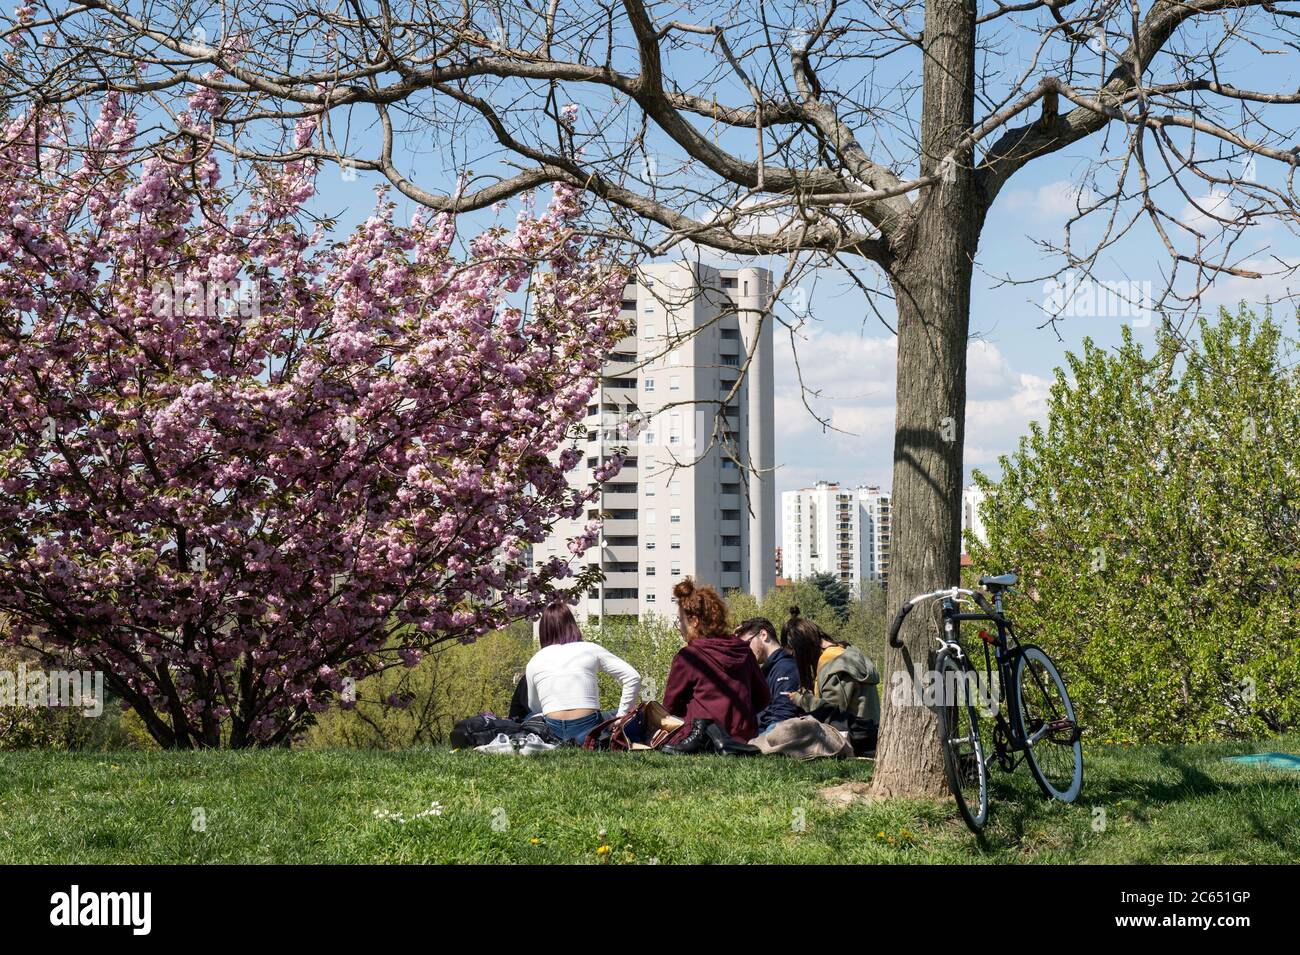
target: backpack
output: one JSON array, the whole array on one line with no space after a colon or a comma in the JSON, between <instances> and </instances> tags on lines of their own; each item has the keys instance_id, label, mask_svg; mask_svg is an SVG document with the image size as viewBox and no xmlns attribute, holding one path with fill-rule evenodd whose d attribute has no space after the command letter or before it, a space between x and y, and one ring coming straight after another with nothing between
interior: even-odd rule
<instances>
[{"instance_id":1,"label":"backpack","mask_svg":"<svg viewBox=\"0 0 1300 955\"><path fill-rule=\"evenodd\" d=\"M541 716L523 722L499 717L489 711L462 720L455 724L450 734L450 744L453 749L470 749L493 741L498 735L503 733L508 736L535 734L544 742L557 745L560 741Z\"/></svg>"},{"instance_id":2,"label":"backpack","mask_svg":"<svg viewBox=\"0 0 1300 955\"><path fill-rule=\"evenodd\" d=\"M450 744L453 749L468 749L491 742L501 733L511 736L524 731L523 724L516 721L502 718L490 712L486 712L464 719L455 724L450 735Z\"/></svg>"}]
</instances>

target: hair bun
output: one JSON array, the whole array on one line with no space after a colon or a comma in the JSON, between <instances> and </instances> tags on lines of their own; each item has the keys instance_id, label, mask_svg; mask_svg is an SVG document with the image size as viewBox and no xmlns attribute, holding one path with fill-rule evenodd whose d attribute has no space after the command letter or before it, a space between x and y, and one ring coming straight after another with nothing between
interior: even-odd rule
<instances>
[{"instance_id":1,"label":"hair bun","mask_svg":"<svg viewBox=\"0 0 1300 955\"><path fill-rule=\"evenodd\" d=\"M796 605L794 605L789 608L789 615L792 619L800 617L800 608Z\"/></svg>"}]
</instances>

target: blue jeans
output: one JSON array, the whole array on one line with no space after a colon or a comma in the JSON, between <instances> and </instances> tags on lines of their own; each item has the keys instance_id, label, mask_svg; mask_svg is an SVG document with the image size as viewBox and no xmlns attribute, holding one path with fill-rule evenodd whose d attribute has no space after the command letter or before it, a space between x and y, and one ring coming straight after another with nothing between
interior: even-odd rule
<instances>
[{"instance_id":1,"label":"blue jeans","mask_svg":"<svg viewBox=\"0 0 1300 955\"><path fill-rule=\"evenodd\" d=\"M574 719L554 719L548 716L544 717L545 723L556 736L562 740L576 739L581 743L589 731L601 723L604 718L602 713L598 711L586 716Z\"/></svg>"}]
</instances>

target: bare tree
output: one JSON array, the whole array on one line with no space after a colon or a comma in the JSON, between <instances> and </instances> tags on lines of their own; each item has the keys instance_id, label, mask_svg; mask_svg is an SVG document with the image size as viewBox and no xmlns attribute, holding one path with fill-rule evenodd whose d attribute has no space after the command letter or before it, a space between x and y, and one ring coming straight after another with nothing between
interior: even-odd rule
<instances>
[{"instance_id":1,"label":"bare tree","mask_svg":"<svg viewBox=\"0 0 1300 955\"><path fill-rule=\"evenodd\" d=\"M824 0L746 3L626 0L336 0L326 8L307 0L260 3L226 0L218 8L178 1L83 0L7 30L15 45L0 81L10 105L71 103L108 89L150 98L160 110L178 109L177 93L205 86L224 97L211 131L234 158L260 162L314 158L380 174L400 193L433 209L476 210L551 181L579 185L599 200L592 226L652 255L686 247L730 255L781 257L786 289L811 267L842 267L882 322L895 318L898 341L891 612L910 594L957 581L970 297L978 243L991 205L1021 167L1088 139L1073 218L1054 252L1053 270L1091 276L1102 252L1139 226L1152 229L1170 254L1156 308L1173 315L1195 307L1216 275L1256 277L1244 239L1250 227L1270 218L1296 229L1294 129L1281 125L1300 92L1237 87L1224 76L1280 76L1296 49L1297 2L1251 0ZM942 793L943 781L935 712L886 702L874 787L881 795ZM928 659L932 641L914 621L886 665L891 673ZM320 125L312 146L297 146L287 127L310 119ZM801 318L772 303L794 333Z\"/></svg>"}]
</instances>

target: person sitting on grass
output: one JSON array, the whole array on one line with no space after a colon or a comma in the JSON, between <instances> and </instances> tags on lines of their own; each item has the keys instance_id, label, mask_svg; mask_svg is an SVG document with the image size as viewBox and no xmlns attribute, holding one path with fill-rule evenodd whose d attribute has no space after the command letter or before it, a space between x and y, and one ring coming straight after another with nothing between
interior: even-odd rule
<instances>
[{"instance_id":1,"label":"person sitting on grass","mask_svg":"<svg viewBox=\"0 0 1300 955\"><path fill-rule=\"evenodd\" d=\"M754 656L746 645L727 627L728 607L713 587L698 587L689 577L674 586L673 595L678 607L679 625L687 644L673 658L665 688L663 704L669 713L684 720L683 726L670 742L680 744L691 733L696 721L702 721L701 729L711 722L734 740L745 741L757 735L757 713L769 704L768 686Z\"/></svg>"},{"instance_id":2,"label":"person sitting on grass","mask_svg":"<svg viewBox=\"0 0 1300 955\"><path fill-rule=\"evenodd\" d=\"M604 718L599 709L598 671L604 670L622 683L622 690L617 715L622 715L636 705L640 691L640 675L631 665L601 646L585 641L569 608L563 601L555 600L544 609L539 626L540 648L528 662L525 673L529 713L542 714L548 727L562 740L575 739L580 742Z\"/></svg>"},{"instance_id":3,"label":"person sitting on grass","mask_svg":"<svg viewBox=\"0 0 1300 955\"><path fill-rule=\"evenodd\" d=\"M794 657L781 646L778 640L776 627L764 616L744 620L736 629L736 636L746 643L759 664L768 686L770 701L767 706L757 713L758 734L762 735L783 720L801 715L802 710L787 694L800 688L798 668Z\"/></svg>"},{"instance_id":4,"label":"person sitting on grass","mask_svg":"<svg viewBox=\"0 0 1300 955\"><path fill-rule=\"evenodd\" d=\"M803 710L815 715L824 722L846 721L855 739L855 750L873 750L880 719L879 675L875 665L860 649L833 639L814 622L800 616L798 606L790 608L790 616L782 631L782 643L794 656L800 679L800 690L788 694L789 698Z\"/></svg>"}]
</instances>

